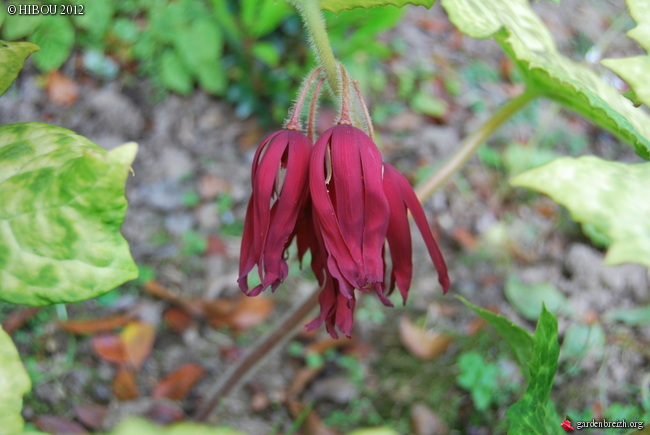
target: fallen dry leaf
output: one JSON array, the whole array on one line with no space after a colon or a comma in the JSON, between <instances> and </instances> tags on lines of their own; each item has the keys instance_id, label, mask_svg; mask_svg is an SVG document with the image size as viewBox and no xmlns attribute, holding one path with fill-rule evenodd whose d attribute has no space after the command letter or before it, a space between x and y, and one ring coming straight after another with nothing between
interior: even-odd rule
<instances>
[{"instance_id":1,"label":"fallen dry leaf","mask_svg":"<svg viewBox=\"0 0 650 435\"><path fill-rule=\"evenodd\" d=\"M92 338L92 347L99 357L105 361L117 364L123 364L128 361L126 351L120 336L113 334L104 334Z\"/></svg>"},{"instance_id":2,"label":"fallen dry leaf","mask_svg":"<svg viewBox=\"0 0 650 435\"><path fill-rule=\"evenodd\" d=\"M319 367L304 367L299 370L293 378L292 382L287 390L287 398L294 398L300 395L307 386L317 375L323 371L324 365Z\"/></svg>"},{"instance_id":3,"label":"fallen dry leaf","mask_svg":"<svg viewBox=\"0 0 650 435\"><path fill-rule=\"evenodd\" d=\"M117 399L125 401L134 399L138 397L139 393L134 374L130 369L122 368L118 370L113 382L113 391Z\"/></svg>"},{"instance_id":4,"label":"fallen dry leaf","mask_svg":"<svg viewBox=\"0 0 650 435\"><path fill-rule=\"evenodd\" d=\"M163 318L173 331L179 333L183 332L190 326L192 322L192 318L185 310L175 307L171 307L164 312Z\"/></svg>"},{"instance_id":5,"label":"fallen dry leaf","mask_svg":"<svg viewBox=\"0 0 650 435\"><path fill-rule=\"evenodd\" d=\"M41 310L41 307L27 307L29 308L19 309L13 310L5 319L2 323L2 328L7 334L11 335L18 330Z\"/></svg>"},{"instance_id":6,"label":"fallen dry leaf","mask_svg":"<svg viewBox=\"0 0 650 435\"><path fill-rule=\"evenodd\" d=\"M46 88L48 97L52 103L64 105L72 105L77 101L78 95L78 87L74 81L60 73L55 71L48 74L47 79L47 84Z\"/></svg>"},{"instance_id":7,"label":"fallen dry leaf","mask_svg":"<svg viewBox=\"0 0 650 435\"><path fill-rule=\"evenodd\" d=\"M131 319L125 315L120 315L106 318L79 320L71 320L59 322L58 327L67 332L78 335L95 334L103 332L109 332L115 329L125 326Z\"/></svg>"},{"instance_id":8,"label":"fallen dry leaf","mask_svg":"<svg viewBox=\"0 0 650 435\"><path fill-rule=\"evenodd\" d=\"M143 288L148 294L157 298L171 302L182 308L190 314L200 316L204 314L201 300L190 300L174 293L156 281L153 280L146 283Z\"/></svg>"},{"instance_id":9,"label":"fallen dry leaf","mask_svg":"<svg viewBox=\"0 0 650 435\"><path fill-rule=\"evenodd\" d=\"M414 325L407 317L403 316L400 320L399 329L400 340L404 346L410 353L418 358L425 360L432 359L444 353L452 341L451 337L443 333L438 333L431 331L427 331Z\"/></svg>"},{"instance_id":10,"label":"fallen dry leaf","mask_svg":"<svg viewBox=\"0 0 650 435\"><path fill-rule=\"evenodd\" d=\"M60 435L79 434L86 434L88 433L82 426L75 422L70 421L60 417L45 415L36 417L33 421L34 425L40 430L44 432Z\"/></svg>"},{"instance_id":11,"label":"fallen dry leaf","mask_svg":"<svg viewBox=\"0 0 650 435\"><path fill-rule=\"evenodd\" d=\"M440 417L431 409L426 405L422 403L415 403L411 409L410 417L411 429L411 433L415 435L444 435L448 433L447 429Z\"/></svg>"},{"instance_id":12,"label":"fallen dry leaf","mask_svg":"<svg viewBox=\"0 0 650 435\"><path fill-rule=\"evenodd\" d=\"M240 298L234 301L223 299L209 300L203 302L204 312L210 326L217 328L225 326L233 328L240 331L245 331L265 321L271 315L274 305L273 299L263 296L250 297L242 295Z\"/></svg>"},{"instance_id":13,"label":"fallen dry leaf","mask_svg":"<svg viewBox=\"0 0 650 435\"><path fill-rule=\"evenodd\" d=\"M108 410L105 405L93 404L87 403L85 404L78 404L74 405L74 410L76 415L76 419L82 423L83 425L92 430L99 430L107 414Z\"/></svg>"},{"instance_id":14,"label":"fallen dry leaf","mask_svg":"<svg viewBox=\"0 0 650 435\"><path fill-rule=\"evenodd\" d=\"M464 248L470 251L474 251L478 245L478 241L476 237L467 229L463 227L455 227L452 232L452 238L457 242Z\"/></svg>"},{"instance_id":15,"label":"fallen dry leaf","mask_svg":"<svg viewBox=\"0 0 650 435\"><path fill-rule=\"evenodd\" d=\"M158 398L165 397L174 400L181 400L187 395L190 390L204 375L205 371L201 365L194 363L187 363L176 370L161 380L156 386L151 397Z\"/></svg>"},{"instance_id":16,"label":"fallen dry leaf","mask_svg":"<svg viewBox=\"0 0 650 435\"><path fill-rule=\"evenodd\" d=\"M153 347L156 332L154 326L148 323L140 322L130 322L123 330L119 336L123 344L127 358L127 360L134 369L138 370L151 352Z\"/></svg>"}]
</instances>

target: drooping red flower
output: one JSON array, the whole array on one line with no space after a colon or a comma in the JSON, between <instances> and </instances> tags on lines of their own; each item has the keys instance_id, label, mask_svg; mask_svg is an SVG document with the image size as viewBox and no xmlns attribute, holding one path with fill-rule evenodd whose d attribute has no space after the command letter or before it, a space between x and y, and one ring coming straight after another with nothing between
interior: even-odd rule
<instances>
[{"instance_id":1,"label":"drooping red flower","mask_svg":"<svg viewBox=\"0 0 650 435\"><path fill-rule=\"evenodd\" d=\"M300 130L284 129L267 136L261 143L254 156L251 174L252 193L247 210L242 241L238 282L241 289L249 296L255 296L270 286L274 291L287 276L288 268L284 254L293 237L298 216L303 209L308 196L308 176L309 158L312 146L310 141ZM248 275L256 264L261 283L249 291Z\"/></svg>"},{"instance_id":2,"label":"drooping red flower","mask_svg":"<svg viewBox=\"0 0 650 435\"><path fill-rule=\"evenodd\" d=\"M323 288L319 297L321 312L318 318L306 326L311 330L324 322L329 333L336 338L335 327L349 337L352 328L355 303L354 290L368 291L373 290L385 305L393 305L387 297L397 285L405 303L412 278L412 246L407 212L409 209L422 235L433 263L437 270L443 291L447 292L450 284L444 259L433 237L423 210L410 184L393 166L383 163L379 151L373 141L362 131L348 124L340 124L328 130L317 141L312 152L309 177L313 216L313 227L318 236L311 242L313 258L326 269L320 276L315 272ZM391 259L390 284L386 285L386 254L385 243L387 241ZM318 249L325 251L316 255Z\"/></svg>"},{"instance_id":3,"label":"drooping red flower","mask_svg":"<svg viewBox=\"0 0 650 435\"><path fill-rule=\"evenodd\" d=\"M378 149L369 137L359 129L347 124L340 124L324 132L315 144L311 158L309 180L314 216L318 223L327 253L327 269L338 282L341 292L348 300L352 297L354 289L372 289L382 296L382 283L384 279L384 264L382 254L390 214L388 202L382 186L382 160Z\"/></svg>"}]
</instances>

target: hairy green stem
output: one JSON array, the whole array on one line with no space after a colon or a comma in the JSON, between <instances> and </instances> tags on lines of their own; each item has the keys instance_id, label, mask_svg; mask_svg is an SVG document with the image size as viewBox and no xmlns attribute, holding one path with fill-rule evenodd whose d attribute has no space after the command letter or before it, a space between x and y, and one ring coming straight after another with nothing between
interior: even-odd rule
<instances>
[{"instance_id":1,"label":"hairy green stem","mask_svg":"<svg viewBox=\"0 0 650 435\"><path fill-rule=\"evenodd\" d=\"M334 96L338 96L339 90L339 67L330 45L323 17L322 17L319 0L290 0L298 10L306 26L312 42L316 50L317 58L325 73L329 85Z\"/></svg>"},{"instance_id":2,"label":"hairy green stem","mask_svg":"<svg viewBox=\"0 0 650 435\"><path fill-rule=\"evenodd\" d=\"M464 163L468 160L481 144L508 119L528 103L541 94L535 91L528 90L517 97L511 100L503 106L489 119L473 133L465 138L460 147L442 167L430 176L416 188L416 195L421 202L427 198L456 172L461 168Z\"/></svg>"}]
</instances>

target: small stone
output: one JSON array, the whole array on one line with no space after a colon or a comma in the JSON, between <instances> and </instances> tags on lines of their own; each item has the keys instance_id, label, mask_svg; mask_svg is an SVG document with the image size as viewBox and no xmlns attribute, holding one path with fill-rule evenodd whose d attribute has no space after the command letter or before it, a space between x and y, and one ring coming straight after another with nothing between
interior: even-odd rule
<instances>
[{"instance_id":1,"label":"small stone","mask_svg":"<svg viewBox=\"0 0 650 435\"><path fill-rule=\"evenodd\" d=\"M315 382L309 393L310 399L313 400L329 400L336 403L345 404L356 398L359 394L357 387L349 381L346 377L338 376L330 377Z\"/></svg>"},{"instance_id":2,"label":"small stone","mask_svg":"<svg viewBox=\"0 0 650 435\"><path fill-rule=\"evenodd\" d=\"M189 153L186 151L176 148L167 147L162 150L159 157L159 169L165 177L170 179L179 180L188 175L194 173L194 163Z\"/></svg>"},{"instance_id":3,"label":"small stone","mask_svg":"<svg viewBox=\"0 0 650 435\"><path fill-rule=\"evenodd\" d=\"M213 230L218 226L220 221L215 204L203 204L199 206L195 213L199 224L199 228L203 230Z\"/></svg>"},{"instance_id":4,"label":"small stone","mask_svg":"<svg viewBox=\"0 0 650 435\"><path fill-rule=\"evenodd\" d=\"M171 234L176 235L181 235L190 230L194 226L195 220L192 214L185 212L175 213L170 215L165 218L165 227Z\"/></svg>"}]
</instances>

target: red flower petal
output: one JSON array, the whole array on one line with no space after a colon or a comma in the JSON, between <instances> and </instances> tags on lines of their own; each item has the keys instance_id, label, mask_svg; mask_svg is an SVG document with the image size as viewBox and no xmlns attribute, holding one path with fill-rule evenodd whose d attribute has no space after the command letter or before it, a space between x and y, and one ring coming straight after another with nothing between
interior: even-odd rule
<instances>
[{"instance_id":1,"label":"red flower petal","mask_svg":"<svg viewBox=\"0 0 650 435\"><path fill-rule=\"evenodd\" d=\"M385 164L383 185L391 210L387 233L387 239L390 250L392 263L392 275L395 279L391 284L392 288L396 283L405 304L411 283L412 273L412 249L410 228L405 204L395 176L396 171L392 166Z\"/></svg>"},{"instance_id":2,"label":"red flower petal","mask_svg":"<svg viewBox=\"0 0 650 435\"><path fill-rule=\"evenodd\" d=\"M381 154L372 140L362 131L358 129L353 129L359 146L362 163L364 186L364 207L363 246L363 261L364 271L369 283L382 282L384 278L383 269L383 250L388 224L390 212L388 202L383 187L382 161Z\"/></svg>"},{"instance_id":3,"label":"red flower petal","mask_svg":"<svg viewBox=\"0 0 650 435\"><path fill-rule=\"evenodd\" d=\"M393 178L401 191L401 195L407 207L410 211L417 226L421 233L426 245L431 258L438 272L438 278L445 294L448 290L450 285L446 264L437 244L433 238L428 223L421 205L416 196L410 184L402 174L389 164L385 164L385 172L391 172L391 178Z\"/></svg>"}]
</instances>

